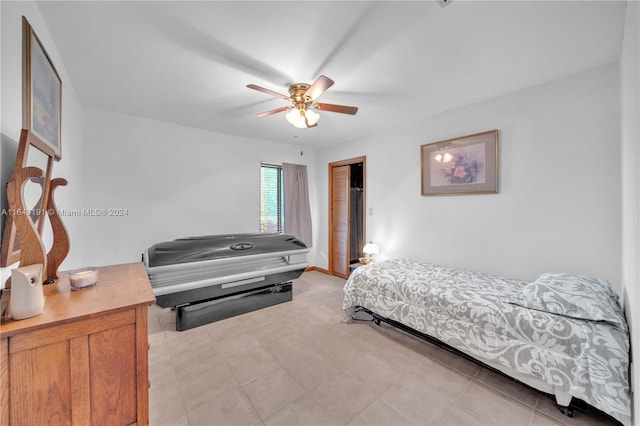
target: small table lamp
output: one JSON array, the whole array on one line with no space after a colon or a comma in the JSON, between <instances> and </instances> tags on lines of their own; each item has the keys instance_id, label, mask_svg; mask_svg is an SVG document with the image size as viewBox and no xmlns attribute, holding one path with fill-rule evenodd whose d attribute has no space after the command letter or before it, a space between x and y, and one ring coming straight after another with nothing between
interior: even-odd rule
<instances>
[{"instance_id":1,"label":"small table lamp","mask_svg":"<svg viewBox=\"0 0 640 426\"><path fill-rule=\"evenodd\" d=\"M369 264L372 260L372 256L379 253L379 249L377 245L370 241L370 242L365 245L363 249L363 253L365 254L365 258L364 258L362 263L367 264Z\"/></svg>"}]
</instances>

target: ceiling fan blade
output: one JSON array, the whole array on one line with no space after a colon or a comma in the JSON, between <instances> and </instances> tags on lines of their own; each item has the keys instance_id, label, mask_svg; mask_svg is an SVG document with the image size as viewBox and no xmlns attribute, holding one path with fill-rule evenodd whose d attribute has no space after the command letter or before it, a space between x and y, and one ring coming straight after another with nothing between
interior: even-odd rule
<instances>
[{"instance_id":1,"label":"ceiling fan blade","mask_svg":"<svg viewBox=\"0 0 640 426\"><path fill-rule=\"evenodd\" d=\"M268 116L282 112L287 110L291 108L289 107L281 107L274 109L257 114L255 115L260 118Z\"/></svg>"},{"instance_id":2,"label":"ceiling fan blade","mask_svg":"<svg viewBox=\"0 0 640 426\"><path fill-rule=\"evenodd\" d=\"M309 87L305 93L305 96L307 96L312 100L318 98L321 94L334 84L334 81L324 75L320 75L313 84Z\"/></svg>"},{"instance_id":3,"label":"ceiling fan blade","mask_svg":"<svg viewBox=\"0 0 640 426\"><path fill-rule=\"evenodd\" d=\"M246 87L277 97L286 100L290 99L289 98L288 96L281 94L254 84L250 84L246 86Z\"/></svg>"},{"instance_id":4,"label":"ceiling fan blade","mask_svg":"<svg viewBox=\"0 0 640 426\"><path fill-rule=\"evenodd\" d=\"M358 109L357 107L348 106L332 104L322 103L316 103L312 106L319 110L354 115L357 113Z\"/></svg>"}]
</instances>

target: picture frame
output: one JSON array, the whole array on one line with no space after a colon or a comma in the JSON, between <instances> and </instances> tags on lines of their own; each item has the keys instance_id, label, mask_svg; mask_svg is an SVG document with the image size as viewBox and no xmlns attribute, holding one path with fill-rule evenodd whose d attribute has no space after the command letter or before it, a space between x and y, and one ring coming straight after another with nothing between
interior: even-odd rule
<instances>
[{"instance_id":1,"label":"picture frame","mask_svg":"<svg viewBox=\"0 0 640 426\"><path fill-rule=\"evenodd\" d=\"M44 47L24 15L22 19L23 41L23 127L33 133L37 138L36 148L58 161L61 159L61 145L62 83L59 75L54 65Z\"/></svg>"},{"instance_id":2,"label":"picture frame","mask_svg":"<svg viewBox=\"0 0 640 426\"><path fill-rule=\"evenodd\" d=\"M43 165L38 165L44 170L44 180L31 182L38 185L42 188L35 191L41 196L31 205L27 206L29 216L40 235L42 235L48 208L53 164L61 159L61 135L62 83L58 73L44 47L26 18L22 16L22 101L23 123L14 170L35 165L27 159L39 155L33 149L42 152L46 158ZM16 226L12 214L5 215L0 248L0 267L6 267L21 260L22 250L18 238Z\"/></svg>"},{"instance_id":3,"label":"picture frame","mask_svg":"<svg viewBox=\"0 0 640 426\"><path fill-rule=\"evenodd\" d=\"M423 196L436 195L479 194L498 193L498 130L488 131L446 140L421 145L421 192Z\"/></svg>"}]
</instances>

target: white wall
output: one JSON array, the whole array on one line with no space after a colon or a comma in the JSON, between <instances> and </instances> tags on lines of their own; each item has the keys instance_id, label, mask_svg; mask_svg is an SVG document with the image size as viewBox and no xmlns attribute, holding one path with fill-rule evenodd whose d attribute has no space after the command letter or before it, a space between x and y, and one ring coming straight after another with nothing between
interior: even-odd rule
<instances>
[{"instance_id":1,"label":"white wall","mask_svg":"<svg viewBox=\"0 0 640 426\"><path fill-rule=\"evenodd\" d=\"M2 181L1 186L1 197L6 197L5 183L10 173L6 168L13 168L17 146L22 125L22 15L26 17L43 44L56 67L62 81L62 159L53 166L53 177L65 177L69 182L69 186L56 189L55 197L57 205L60 209L73 209L81 207L83 180L81 169L83 155L82 144L83 133L82 118L82 108L54 41L49 33L47 26L34 2L4 2L0 2L1 28L0 66L1 114L2 152L7 156L0 161ZM68 269L83 265L82 247L77 244L79 231L79 221L73 217L62 218L70 235L72 249L60 269ZM3 285L10 273L10 268L0 268L0 289ZM45 226L45 243L50 245L50 230ZM29 160L34 161L37 155L31 155Z\"/></svg>"},{"instance_id":2,"label":"white wall","mask_svg":"<svg viewBox=\"0 0 640 426\"><path fill-rule=\"evenodd\" d=\"M63 217L71 238L71 252L60 269L69 269L82 266L138 261L142 252L152 244L163 240L193 235L259 231L259 162L307 164L309 168L312 221L317 222L313 178L313 150L304 148L304 156L300 156L300 147L241 138L93 109L83 108L41 14L34 2L4 2L0 3L1 21L1 124L3 157L0 161L3 190L13 164L22 122L22 85L21 16L26 16L54 62L63 82L62 141L62 160L54 165L53 176L66 178L70 184L55 191L58 208L73 211L103 208L120 208L128 210L128 216L110 217L81 215ZM10 268L0 268L0 287L10 274ZM50 232L45 228L45 243L50 244ZM313 248L308 259L315 264Z\"/></svg>"},{"instance_id":3,"label":"white wall","mask_svg":"<svg viewBox=\"0 0 640 426\"><path fill-rule=\"evenodd\" d=\"M85 205L93 209L126 209L126 216L98 216L82 218L85 231L82 241L87 262L97 265L138 261L144 251L154 243L189 236L228 233L259 232L260 202L260 162L279 164L287 162L307 165L309 175L314 177L313 152L305 149L300 157L300 147L244 138L95 109L87 108L85 116L85 128L86 134L84 172L86 193ZM313 180L310 184L311 209L316 211ZM313 254L309 254L312 265Z\"/></svg>"},{"instance_id":4,"label":"white wall","mask_svg":"<svg viewBox=\"0 0 640 426\"><path fill-rule=\"evenodd\" d=\"M627 2L624 36L620 64L622 165L622 282L624 287L625 305L628 321L630 325L633 351L633 365L632 378L636 389L640 381L640 351L636 346L640 341L640 175L640 68L639 64L640 48L640 2ZM640 407L640 391L634 392L634 407Z\"/></svg>"},{"instance_id":5,"label":"white wall","mask_svg":"<svg viewBox=\"0 0 640 426\"><path fill-rule=\"evenodd\" d=\"M373 209L373 215L367 215L367 239L378 243L382 257L412 257L443 264L528 280L545 271L564 271L606 278L620 292L620 201L620 161L619 78L617 64L608 66L447 112L401 128L316 152L316 185L321 203L318 225L318 266L327 267L327 163L362 155L367 156L367 209ZM420 145L492 129L500 130L499 194L446 196L421 196L420 179Z\"/></svg>"}]
</instances>

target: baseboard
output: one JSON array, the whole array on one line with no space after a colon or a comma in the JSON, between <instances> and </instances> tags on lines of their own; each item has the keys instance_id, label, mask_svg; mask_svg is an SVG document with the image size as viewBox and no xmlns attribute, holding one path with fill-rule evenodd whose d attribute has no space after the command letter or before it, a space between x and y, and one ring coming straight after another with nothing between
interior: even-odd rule
<instances>
[{"instance_id":1,"label":"baseboard","mask_svg":"<svg viewBox=\"0 0 640 426\"><path fill-rule=\"evenodd\" d=\"M329 271L326 269L315 266L310 266L305 269L305 272L315 271L329 275L330 275Z\"/></svg>"}]
</instances>

